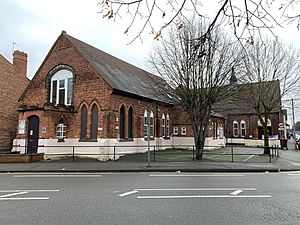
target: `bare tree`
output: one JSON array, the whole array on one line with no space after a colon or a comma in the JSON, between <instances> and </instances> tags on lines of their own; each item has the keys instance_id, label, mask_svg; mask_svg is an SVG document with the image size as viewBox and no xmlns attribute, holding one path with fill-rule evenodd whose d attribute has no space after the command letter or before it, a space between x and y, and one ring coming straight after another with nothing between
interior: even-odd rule
<instances>
[{"instance_id":1,"label":"bare tree","mask_svg":"<svg viewBox=\"0 0 300 225\"><path fill-rule=\"evenodd\" d=\"M263 42L258 41L251 45L246 46L246 52L243 65L244 75L240 81L247 84L241 87L243 88L242 93L238 96L238 100L245 103L254 109L263 128L264 138L265 154L269 154L269 141L268 122L272 113L277 112L281 110L281 99L285 96L293 92L298 87L300 76L299 72L300 72L299 52L291 47L286 46L282 43L276 40L266 40Z\"/></svg>"},{"instance_id":2,"label":"bare tree","mask_svg":"<svg viewBox=\"0 0 300 225\"><path fill-rule=\"evenodd\" d=\"M273 28L287 24L296 23L298 30L300 23L300 16L295 8L298 7L299 0L283 0L279 1L269 0L245 0L241 1L235 0L180 0L176 1L172 0L103 0L99 2L100 8L100 13L106 18L122 19L127 16L129 20L127 27L124 27L124 33L134 32L132 40L133 41L141 37L143 33L152 33L155 38L161 37L162 30L174 22L180 27L182 26L181 16L185 16L189 17L193 14L201 17L210 18L210 22L206 29L202 34L204 37L210 34L216 25L221 23L232 28L233 33L238 39L245 38L250 42L253 42L253 37L256 32L260 33L261 29L264 28L268 30L273 34Z\"/></svg>"},{"instance_id":3,"label":"bare tree","mask_svg":"<svg viewBox=\"0 0 300 225\"><path fill-rule=\"evenodd\" d=\"M154 49L150 56L149 62L167 83L173 88L169 90L177 98L177 106L182 108L186 113L188 118L192 125L196 150L196 158L201 160L210 117L213 105L229 96L232 92L232 86L229 82L232 69L236 63L238 52L236 48L226 38L218 29L214 32L212 32L209 38L199 40L198 37L203 35L207 31L207 26L205 22L195 22L195 20L185 20L182 28L179 32L175 25L171 27L167 37L161 40Z\"/></svg>"}]
</instances>

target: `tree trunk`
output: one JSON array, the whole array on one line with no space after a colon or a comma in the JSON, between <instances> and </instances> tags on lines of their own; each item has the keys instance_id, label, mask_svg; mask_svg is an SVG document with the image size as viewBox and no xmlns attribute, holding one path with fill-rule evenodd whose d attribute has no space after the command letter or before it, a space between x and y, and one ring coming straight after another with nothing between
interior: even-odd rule
<instances>
[{"instance_id":1,"label":"tree trunk","mask_svg":"<svg viewBox=\"0 0 300 225\"><path fill-rule=\"evenodd\" d=\"M268 131L267 127L264 126L263 128L264 132L264 154L270 154L269 138Z\"/></svg>"},{"instance_id":2,"label":"tree trunk","mask_svg":"<svg viewBox=\"0 0 300 225\"><path fill-rule=\"evenodd\" d=\"M202 159L202 153L201 146L200 142L201 144L200 138L199 125L196 124L195 121L192 121L192 126L195 146L196 159L198 160Z\"/></svg>"},{"instance_id":3,"label":"tree trunk","mask_svg":"<svg viewBox=\"0 0 300 225\"><path fill-rule=\"evenodd\" d=\"M203 156L203 152L205 143L206 132L206 128L202 126L201 125L199 130L195 124L195 126L193 125L194 138L196 154L196 158L197 160L201 160Z\"/></svg>"},{"instance_id":4,"label":"tree trunk","mask_svg":"<svg viewBox=\"0 0 300 225\"><path fill-rule=\"evenodd\" d=\"M202 140L202 139L201 135L202 137L201 133L196 139L195 137L195 142L196 154L196 158L197 160L201 160L203 156L203 153L205 140Z\"/></svg>"}]
</instances>

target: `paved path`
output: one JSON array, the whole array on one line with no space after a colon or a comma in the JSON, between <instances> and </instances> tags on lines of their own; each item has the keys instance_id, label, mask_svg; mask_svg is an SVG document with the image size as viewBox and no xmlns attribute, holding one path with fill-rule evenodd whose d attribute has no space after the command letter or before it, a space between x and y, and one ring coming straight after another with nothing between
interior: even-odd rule
<instances>
[{"instance_id":1,"label":"paved path","mask_svg":"<svg viewBox=\"0 0 300 225\"><path fill-rule=\"evenodd\" d=\"M233 162L220 162L198 161L174 162L151 162L149 168L147 162L123 162L119 161L99 162L94 161L72 162L48 162L46 161L30 163L4 163L0 164L0 172L56 172L60 171L71 172L172 172L176 171L189 172L260 172L267 171L271 172L300 170L300 152L293 150L280 150L280 157L277 162L251 163L247 162L241 163Z\"/></svg>"}]
</instances>

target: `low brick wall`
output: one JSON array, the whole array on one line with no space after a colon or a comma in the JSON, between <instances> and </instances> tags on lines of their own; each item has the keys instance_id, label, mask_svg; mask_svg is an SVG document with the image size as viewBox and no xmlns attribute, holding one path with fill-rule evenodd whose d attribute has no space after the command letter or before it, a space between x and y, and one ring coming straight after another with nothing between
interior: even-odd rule
<instances>
[{"instance_id":1,"label":"low brick wall","mask_svg":"<svg viewBox=\"0 0 300 225\"><path fill-rule=\"evenodd\" d=\"M0 154L0 163L28 163L38 161L40 161L44 159L44 153L41 153L32 155L24 154Z\"/></svg>"}]
</instances>

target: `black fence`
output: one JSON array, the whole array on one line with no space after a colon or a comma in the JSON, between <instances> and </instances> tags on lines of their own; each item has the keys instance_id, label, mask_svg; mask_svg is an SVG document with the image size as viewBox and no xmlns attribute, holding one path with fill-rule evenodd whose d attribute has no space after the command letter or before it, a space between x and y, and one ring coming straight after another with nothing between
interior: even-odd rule
<instances>
[{"instance_id":1,"label":"black fence","mask_svg":"<svg viewBox=\"0 0 300 225\"><path fill-rule=\"evenodd\" d=\"M97 158L103 160L117 160L125 162L171 162L190 161L196 159L195 145L171 145L167 146L145 145L139 146L135 145L99 146L90 146L86 145L84 146L62 145L48 146L41 145L32 147L38 147L38 152L45 152L42 148L47 148L49 153L46 153L47 158L62 157L66 158L69 157L73 161L83 157ZM279 156L279 146L270 146L270 154L263 154L265 148L259 147L249 147L232 145L234 146L206 146L202 156L202 160L221 162L274 162ZM25 154L32 154L32 153L27 146L16 145L13 147L24 148Z\"/></svg>"}]
</instances>

